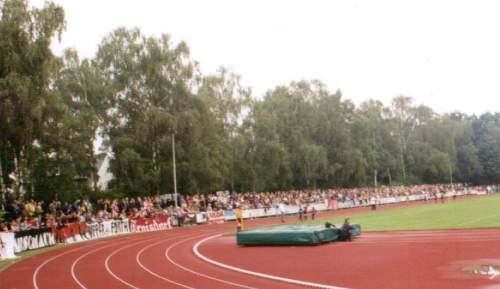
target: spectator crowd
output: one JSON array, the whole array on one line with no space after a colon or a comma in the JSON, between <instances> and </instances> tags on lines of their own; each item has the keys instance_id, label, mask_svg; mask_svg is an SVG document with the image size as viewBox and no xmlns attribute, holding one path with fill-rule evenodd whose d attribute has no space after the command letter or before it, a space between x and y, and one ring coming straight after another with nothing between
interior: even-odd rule
<instances>
[{"instance_id":1,"label":"spectator crowd","mask_svg":"<svg viewBox=\"0 0 500 289\"><path fill-rule=\"evenodd\" d=\"M14 195L0 192L0 211L5 211L0 224L0 231L6 231L17 232L26 230L53 227L61 228L70 223L83 222L89 223L116 220L146 218L154 218L160 215L171 217L176 220L177 226L195 223L196 214L200 212L227 210L231 210L237 207L244 209L268 209L272 207L277 207L281 204L303 206L313 203L320 203L329 200L335 200L339 202L355 202L360 205L367 205L372 204L381 198L417 195L424 195L426 199L437 198L447 192L459 192L468 190L472 188L462 184L452 185L424 185L388 187L315 190L294 190L290 191L233 193L226 191L208 194L179 195L179 205L176 209L174 200L166 196L136 197L126 197L119 199L98 199L95 203L85 199L78 199L72 202L62 202L56 199L50 202L23 199L23 197L11 198ZM494 191L497 187L475 187L474 190L483 190Z\"/></svg>"}]
</instances>

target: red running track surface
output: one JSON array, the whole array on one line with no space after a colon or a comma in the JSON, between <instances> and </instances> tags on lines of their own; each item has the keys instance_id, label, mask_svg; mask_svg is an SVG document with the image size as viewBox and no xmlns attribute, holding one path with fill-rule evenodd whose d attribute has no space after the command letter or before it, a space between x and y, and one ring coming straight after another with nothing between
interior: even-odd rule
<instances>
[{"instance_id":1,"label":"red running track surface","mask_svg":"<svg viewBox=\"0 0 500 289\"><path fill-rule=\"evenodd\" d=\"M500 229L483 230L417 231L410 232L366 233L353 242L338 242L312 247L281 246L277 247L240 247L235 244L234 236L223 236L204 241L199 247L199 252L209 258L244 269L287 278L355 289L371 288L397 289L426 288L434 289L453 288L500 288L500 278L469 274L462 268L475 264L500 264ZM193 246L207 237L234 230L235 223L175 229L168 231L132 234L66 246L18 262L0 273L0 289L119 288L244 288L248 289L277 288L305 288L301 286L257 277L214 266L197 257L193 252ZM276 217L245 222L248 228L280 222ZM369 210L363 208L325 213L321 215L353 215ZM383 210L401 206L383 206ZM293 216L288 219L295 221L297 217Z\"/></svg>"},{"instance_id":2,"label":"red running track surface","mask_svg":"<svg viewBox=\"0 0 500 289\"><path fill-rule=\"evenodd\" d=\"M500 264L500 230L487 229L483 230L420 231L381 233L365 233L358 239L352 242L336 242L318 246L238 247L235 243L234 237L224 236L204 241L199 248L199 252L206 257L224 264L251 271L293 279L347 288L364 289L380 288L385 289L416 289L427 288L436 289L451 288L455 289L476 288L500 288L500 276L496 277L476 275L464 270L465 267L481 264Z\"/></svg>"}]
</instances>

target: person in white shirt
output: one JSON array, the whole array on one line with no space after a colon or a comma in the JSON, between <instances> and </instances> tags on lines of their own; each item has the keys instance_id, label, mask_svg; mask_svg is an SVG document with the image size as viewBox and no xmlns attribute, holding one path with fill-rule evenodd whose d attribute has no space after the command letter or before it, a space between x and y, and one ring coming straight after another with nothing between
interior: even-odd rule
<instances>
[{"instance_id":1,"label":"person in white shirt","mask_svg":"<svg viewBox=\"0 0 500 289\"><path fill-rule=\"evenodd\" d=\"M278 208L279 206L279 212L282 224L283 223L285 222L284 216L285 214L285 204L281 202L280 201Z\"/></svg>"}]
</instances>

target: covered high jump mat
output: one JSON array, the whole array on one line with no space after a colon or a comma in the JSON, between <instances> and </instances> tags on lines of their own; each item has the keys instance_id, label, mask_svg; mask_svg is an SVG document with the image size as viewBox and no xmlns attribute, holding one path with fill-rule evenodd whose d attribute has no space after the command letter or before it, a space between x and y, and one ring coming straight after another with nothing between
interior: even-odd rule
<instances>
[{"instance_id":1,"label":"covered high jump mat","mask_svg":"<svg viewBox=\"0 0 500 289\"><path fill-rule=\"evenodd\" d=\"M237 233L237 244L240 245L316 245L330 242L338 240L342 238L341 230L335 227L331 227L329 228L324 225L283 225L279 226L267 227L257 229L241 231ZM354 237L359 236L361 232L361 226L358 224L352 224L351 235Z\"/></svg>"}]
</instances>

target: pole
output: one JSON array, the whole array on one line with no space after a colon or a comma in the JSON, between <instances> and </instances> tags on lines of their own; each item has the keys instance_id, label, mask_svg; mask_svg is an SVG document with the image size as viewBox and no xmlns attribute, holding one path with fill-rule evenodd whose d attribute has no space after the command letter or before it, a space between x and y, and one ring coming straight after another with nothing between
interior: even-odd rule
<instances>
[{"instance_id":1,"label":"pole","mask_svg":"<svg viewBox=\"0 0 500 289\"><path fill-rule=\"evenodd\" d=\"M453 186L453 170L452 165L450 160L449 163L449 173L450 185Z\"/></svg>"},{"instance_id":2,"label":"pole","mask_svg":"<svg viewBox=\"0 0 500 289\"><path fill-rule=\"evenodd\" d=\"M172 152L173 170L173 178L174 192L174 196L175 206L177 209L178 205L178 194L177 189L176 170L176 160L175 155L176 157L175 148L175 134L172 134Z\"/></svg>"}]
</instances>

